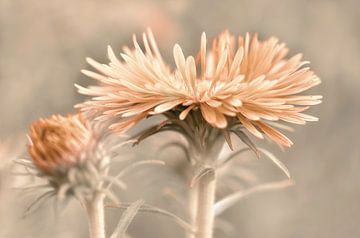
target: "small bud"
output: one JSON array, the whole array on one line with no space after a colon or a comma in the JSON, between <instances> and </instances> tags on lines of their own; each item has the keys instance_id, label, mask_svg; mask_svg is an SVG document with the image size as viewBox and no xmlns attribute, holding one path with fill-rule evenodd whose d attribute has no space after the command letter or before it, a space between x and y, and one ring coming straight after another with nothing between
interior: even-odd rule
<instances>
[{"instance_id":1,"label":"small bud","mask_svg":"<svg viewBox=\"0 0 360 238\"><path fill-rule=\"evenodd\" d=\"M58 192L61 198L67 195L84 196L90 196L101 189L103 183L103 179L107 174L107 170L105 164L109 163L109 157L107 152L88 121L82 118L80 114L64 116L54 115L45 119L40 119L32 124L30 129L28 151L34 164L41 174L48 179L51 186Z\"/></svg>"}]
</instances>

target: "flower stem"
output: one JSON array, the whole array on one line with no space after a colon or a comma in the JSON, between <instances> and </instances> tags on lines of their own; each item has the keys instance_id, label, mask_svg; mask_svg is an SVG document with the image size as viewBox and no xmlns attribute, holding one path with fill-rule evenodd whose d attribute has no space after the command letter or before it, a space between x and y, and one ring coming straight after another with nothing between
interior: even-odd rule
<instances>
[{"instance_id":1,"label":"flower stem","mask_svg":"<svg viewBox=\"0 0 360 238\"><path fill-rule=\"evenodd\" d=\"M193 188L190 189L189 194L189 206L190 222L193 227L196 227L197 205L198 207L198 187L196 183ZM186 236L186 238L195 238L195 234L191 232L188 232Z\"/></svg>"},{"instance_id":2,"label":"flower stem","mask_svg":"<svg viewBox=\"0 0 360 238\"><path fill-rule=\"evenodd\" d=\"M104 198L103 194L99 194L94 196L94 198L85 202L85 206L88 218L88 219L90 238L105 238L105 234L104 213Z\"/></svg>"},{"instance_id":3,"label":"flower stem","mask_svg":"<svg viewBox=\"0 0 360 238\"><path fill-rule=\"evenodd\" d=\"M213 238L214 214L214 210L213 208L215 200L216 183L216 179L215 172L213 173L207 174L201 177L198 182L197 187L198 185L197 194L197 205L196 226L197 224L196 238Z\"/></svg>"}]
</instances>

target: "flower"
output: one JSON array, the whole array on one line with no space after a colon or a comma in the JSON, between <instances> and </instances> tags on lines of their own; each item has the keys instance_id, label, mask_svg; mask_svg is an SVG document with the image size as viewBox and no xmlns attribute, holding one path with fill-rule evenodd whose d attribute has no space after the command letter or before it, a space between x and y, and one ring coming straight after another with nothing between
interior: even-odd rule
<instances>
[{"instance_id":1,"label":"flower","mask_svg":"<svg viewBox=\"0 0 360 238\"><path fill-rule=\"evenodd\" d=\"M38 171L40 176L48 179L50 185L61 199L67 195L74 195L78 197L90 197L94 194L102 189L104 177L106 177L108 172L107 165L110 159L109 155L110 151L105 149L103 143L90 122L84 118L80 114L70 115L65 117L60 115L53 115L48 118L35 121L30 127L28 151L31 157L34 166L29 167Z\"/></svg>"},{"instance_id":2,"label":"flower","mask_svg":"<svg viewBox=\"0 0 360 238\"><path fill-rule=\"evenodd\" d=\"M52 174L57 172L57 170L63 170L72 167L81 161L86 159L84 155L87 150L92 150L95 139L90 126L88 122L84 120L79 114L75 115L69 115L65 117L58 115L53 115L49 118L45 119L40 119L32 124L30 130L30 135L31 143L28 147L28 151L34 163L40 170L46 174Z\"/></svg>"},{"instance_id":3,"label":"flower","mask_svg":"<svg viewBox=\"0 0 360 238\"><path fill-rule=\"evenodd\" d=\"M291 146L292 142L284 135L270 125L272 121L280 121L304 125L306 121L317 121L317 118L303 113L310 106L320 103L322 97L318 95L299 95L304 91L319 84L320 80L308 67L304 67L308 62L301 60L301 53L288 59L286 57L288 50L284 43L279 43L278 39L274 37L264 41L259 41L256 34L252 36L248 33L243 37L237 38L227 31L220 34L212 43L212 48L208 52L206 34L202 34L198 57L185 57L180 46L176 44L173 51L176 67L174 71L165 63L160 54L152 33L149 29L143 36L144 51L139 45L134 35L134 49L125 48L120 60L116 57L112 49L108 46L109 65L101 64L89 58L86 61L100 73L83 70L84 74L99 81L99 85L86 88L76 85L80 93L91 96L93 99L76 106L82 110L98 114L97 119L106 121L120 118L109 127L116 131L123 132L148 116L162 114L170 111L177 111L180 120L184 120L189 114L199 110L202 116L212 127L223 129L229 127L234 121L239 123L255 136L261 138L266 135L278 144Z\"/></svg>"}]
</instances>

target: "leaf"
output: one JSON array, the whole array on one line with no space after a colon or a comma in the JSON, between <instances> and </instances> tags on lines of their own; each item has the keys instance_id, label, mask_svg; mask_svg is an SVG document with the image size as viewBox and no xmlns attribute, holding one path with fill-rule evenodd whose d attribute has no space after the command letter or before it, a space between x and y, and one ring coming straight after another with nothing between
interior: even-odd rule
<instances>
[{"instance_id":1,"label":"leaf","mask_svg":"<svg viewBox=\"0 0 360 238\"><path fill-rule=\"evenodd\" d=\"M202 167L204 168L199 168L201 169L197 171L193 178L192 178L190 182L190 186L191 188L194 187L195 184L198 183L201 178L205 176L209 176L209 179L214 179L215 173L214 169L212 168L206 167Z\"/></svg>"},{"instance_id":2,"label":"leaf","mask_svg":"<svg viewBox=\"0 0 360 238\"><path fill-rule=\"evenodd\" d=\"M224 159L219 160L217 166L218 167L224 166L225 165L230 161L240 154L244 152L246 152L250 150L250 148L245 148L238 150L234 152L229 155Z\"/></svg>"},{"instance_id":3,"label":"leaf","mask_svg":"<svg viewBox=\"0 0 360 238\"><path fill-rule=\"evenodd\" d=\"M110 147L112 149L110 150L115 150L120 148L128 144L131 144L138 143L138 140L136 139L131 139L124 141L118 144L116 144Z\"/></svg>"},{"instance_id":4,"label":"leaf","mask_svg":"<svg viewBox=\"0 0 360 238\"><path fill-rule=\"evenodd\" d=\"M259 157L260 159L260 155L258 150L254 143L250 140L250 139L243 131L239 130L231 130L231 132L235 133L241 140L244 143L254 152L258 159Z\"/></svg>"},{"instance_id":5,"label":"leaf","mask_svg":"<svg viewBox=\"0 0 360 238\"><path fill-rule=\"evenodd\" d=\"M226 130L222 130L222 132L227 143L230 149L233 151L233 147L230 134L228 130L224 129Z\"/></svg>"},{"instance_id":6,"label":"leaf","mask_svg":"<svg viewBox=\"0 0 360 238\"><path fill-rule=\"evenodd\" d=\"M269 159L279 168L280 168L285 175L289 178L291 177L290 173L286 166L278 159L271 153L268 151L262 148L258 148L259 151L261 152Z\"/></svg>"},{"instance_id":7,"label":"leaf","mask_svg":"<svg viewBox=\"0 0 360 238\"><path fill-rule=\"evenodd\" d=\"M283 181L272 182L258 185L246 190L242 190L234 193L228 196L217 202L214 206L214 210L215 216L217 216L221 214L228 209L234 205L240 200L246 196L250 195L257 192L263 191L280 189L288 187L293 185L295 181L291 180L281 180Z\"/></svg>"},{"instance_id":8,"label":"leaf","mask_svg":"<svg viewBox=\"0 0 360 238\"><path fill-rule=\"evenodd\" d=\"M68 183L61 185L58 189L56 196L56 197L59 201L63 201L66 197L66 195L70 189L71 188L70 184L66 184Z\"/></svg>"},{"instance_id":9,"label":"leaf","mask_svg":"<svg viewBox=\"0 0 360 238\"><path fill-rule=\"evenodd\" d=\"M164 150L169 147L172 147L173 146L178 148L182 150L186 158L190 163L192 158L191 159L189 148L184 144L180 142L171 142L167 143L162 146L158 149L159 152Z\"/></svg>"},{"instance_id":10,"label":"leaf","mask_svg":"<svg viewBox=\"0 0 360 238\"><path fill-rule=\"evenodd\" d=\"M115 203L119 203L119 200L115 194L110 190L102 189L104 190L100 190L100 192L101 192L111 201Z\"/></svg>"},{"instance_id":11,"label":"leaf","mask_svg":"<svg viewBox=\"0 0 360 238\"><path fill-rule=\"evenodd\" d=\"M144 160L142 161L138 161L131 164L126 167L119 172L114 178L117 179L121 178L123 175L138 167L138 166L149 165L165 165L165 162L161 160ZM110 184L107 186L111 186Z\"/></svg>"},{"instance_id":12,"label":"leaf","mask_svg":"<svg viewBox=\"0 0 360 238\"><path fill-rule=\"evenodd\" d=\"M55 195L55 191L51 190L49 191L48 191L37 197L27 208L23 215L23 218L27 217L33 210L37 210L36 209L32 209L39 204L40 204L41 201L54 195Z\"/></svg>"},{"instance_id":13,"label":"leaf","mask_svg":"<svg viewBox=\"0 0 360 238\"><path fill-rule=\"evenodd\" d=\"M104 181L109 183L106 188L107 189L111 189L109 188L113 185L116 185L119 189L124 190L128 189L127 188L127 185L122 181L118 179L118 177L107 176L103 176L100 178Z\"/></svg>"},{"instance_id":14,"label":"leaf","mask_svg":"<svg viewBox=\"0 0 360 238\"><path fill-rule=\"evenodd\" d=\"M143 140L158 132L165 126L168 125L169 121L167 120L156 125L144 130L140 132L132 138L136 140L135 141L133 144L133 146L138 144Z\"/></svg>"},{"instance_id":15,"label":"leaf","mask_svg":"<svg viewBox=\"0 0 360 238\"><path fill-rule=\"evenodd\" d=\"M123 213L116 228L110 238L123 238L125 234L126 231L137 213L142 205L144 204L144 201L142 200L138 200L130 205Z\"/></svg>"},{"instance_id":16,"label":"leaf","mask_svg":"<svg viewBox=\"0 0 360 238\"><path fill-rule=\"evenodd\" d=\"M186 230L191 232L194 233L194 230L192 226L187 222L178 216L170 212L165 210L151 205L143 204L141 208L138 209L138 212L142 212L147 213L162 215L168 217L172 219L179 225ZM128 209L131 204L129 205L130 204L121 203L123 204L115 205L106 205L106 207L113 207L121 209Z\"/></svg>"}]
</instances>

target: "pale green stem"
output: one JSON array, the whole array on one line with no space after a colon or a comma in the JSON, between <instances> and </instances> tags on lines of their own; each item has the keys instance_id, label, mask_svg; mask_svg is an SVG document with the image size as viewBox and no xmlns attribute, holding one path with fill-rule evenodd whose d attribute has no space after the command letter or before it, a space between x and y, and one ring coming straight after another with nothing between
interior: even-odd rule
<instances>
[{"instance_id":1,"label":"pale green stem","mask_svg":"<svg viewBox=\"0 0 360 238\"><path fill-rule=\"evenodd\" d=\"M195 186L191 188L189 192L189 206L190 222L193 227L196 227L196 219L198 204L198 187L197 185L193 185ZM195 234L191 232L189 232L188 234L187 232L186 238L195 238Z\"/></svg>"},{"instance_id":2,"label":"pale green stem","mask_svg":"<svg viewBox=\"0 0 360 238\"><path fill-rule=\"evenodd\" d=\"M198 186L197 195L197 205L196 226L197 228L195 238L213 238L214 220L214 209L213 209L215 201L216 183L216 177L214 172L213 174L209 174L205 175L199 179L197 186Z\"/></svg>"},{"instance_id":3,"label":"pale green stem","mask_svg":"<svg viewBox=\"0 0 360 238\"><path fill-rule=\"evenodd\" d=\"M85 202L85 206L88 218L88 221L90 238L105 238L105 232L104 211L104 195L102 194L97 194L99 195L95 195L93 199L86 201Z\"/></svg>"}]
</instances>

